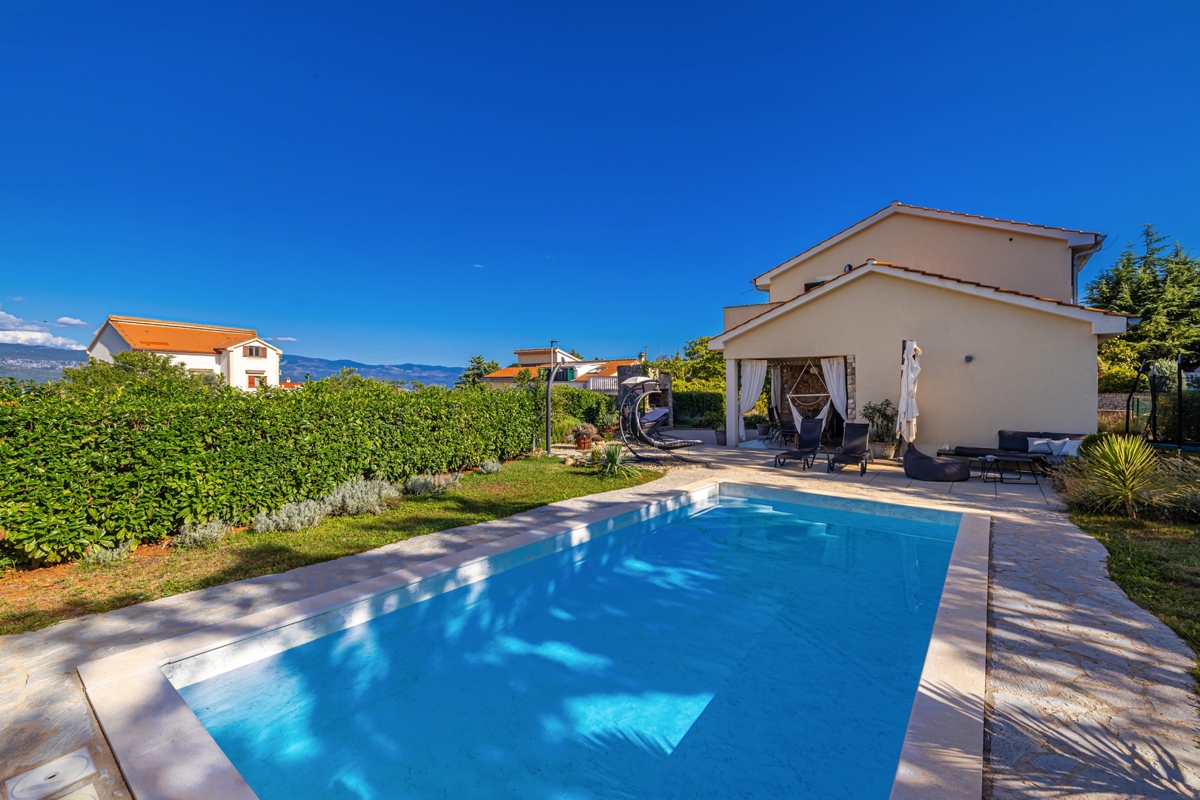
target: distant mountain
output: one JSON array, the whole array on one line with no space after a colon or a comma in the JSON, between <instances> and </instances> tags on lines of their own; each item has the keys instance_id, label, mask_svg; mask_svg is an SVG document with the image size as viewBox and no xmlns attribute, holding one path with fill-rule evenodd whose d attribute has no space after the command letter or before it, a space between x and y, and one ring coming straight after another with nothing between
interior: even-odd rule
<instances>
[{"instance_id":1,"label":"distant mountain","mask_svg":"<svg viewBox=\"0 0 1200 800\"><path fill-rule=\"evenodd\" d=\"M71 350L32 345L0 343L0 377L12 377L21 380L31 380L41 383L62 378L62 368L87 360L87 353L82 350Z\"/></svg>"},{"instance_id":2,"label":"distant mountain","mask_svg":"<svg viewBox=\"0 0 1200 800\"><path fill-rule=\"evenodd\" d=\"M416 364L370 365L348 360L330 360L288 354L281 359L281 378L300 381L307 375L315 380L337 374L344 368L352 368L365 377L388 380L418 381L425 384L453 385L464 368ZM41 346L0 343L0 377L12 377L22 380L33 380L40 383L62 378L62 367L87 361L86 351L80 350L68 350Z\"/></svg>"},{"instance_id":3,"label":"distant mountain","mask_svg":"<svg viewBox=\"0 0 1200 800\"><path fill-rule=\"evenodd\" d=\"M463 371L462 367L454 367L414 364L384 365L370 365L348 360L330 360L296 355L286 354L281 358L280 379L303 380L307 374L314 380L338 374L344 368L354 368L361 376L385 380L418 381L425 384L453 385Z\"/></svg>"}]
</instances>

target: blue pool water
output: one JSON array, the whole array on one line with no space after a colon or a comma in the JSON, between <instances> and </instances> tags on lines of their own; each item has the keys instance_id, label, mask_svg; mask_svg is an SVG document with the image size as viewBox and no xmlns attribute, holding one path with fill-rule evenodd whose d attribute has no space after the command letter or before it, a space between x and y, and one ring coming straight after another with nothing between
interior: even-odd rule
<instances>
[{"instance_id":1,"label":"blue pool water","mask_svg":"<svg viewBox=\"0 0 1200 800\"><path fill-rule=\"evenodd\" d=\"M518 798L588 800L595 798L887 798L893 778L958 526L942 524L749 499L723 498L623 528L561 553L543 558L182 689L182 694L260 798Z\"/></svg>"}]
</instances>

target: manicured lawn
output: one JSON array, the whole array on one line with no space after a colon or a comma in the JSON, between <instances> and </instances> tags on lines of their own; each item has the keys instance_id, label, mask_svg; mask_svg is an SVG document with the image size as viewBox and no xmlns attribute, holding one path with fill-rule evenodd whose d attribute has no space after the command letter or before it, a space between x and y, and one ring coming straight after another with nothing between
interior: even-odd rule
<instances>
[{"instance_id":1,"label":"manicured lawn","mask_svg":"<svg viewBox=\"0 0 1200 800\"><path fill-rule=\"evenodd\" d=\"M1082 514L1073 514L1072 519L1081 529L1091 534L1104 544L1109 554L1108 564L1110 575L1132 600L1155 615L1170 627L1196 651L1200 654L1200 525L1173 522L1131 521L1125 518Z\"/></svg>"},{"instance_id":2,"label":"manicured lawn","mask_svg":"<svg viewBox=\"0 0 1200 800\"><path fill-rule=\"evenodd\" d=\"M308 531L259 534L249 531L230 534L221 543L198 549L180 549L144 544L127 560L104 566L69 564L29 571L8 570L0 575L0 635L40 629L71 617L110 610L201 588L284 571L361 552L428 533L504 517L556 501L646 483L661 474L645 470L628 479L603 479L584 467L567 467L557 458L532 458L506 464L502 471L492 475L472 474L463 477L462 486L441 496L405 497L399 506L380 515L331 519Z\"/></svg>"}]
</instances>

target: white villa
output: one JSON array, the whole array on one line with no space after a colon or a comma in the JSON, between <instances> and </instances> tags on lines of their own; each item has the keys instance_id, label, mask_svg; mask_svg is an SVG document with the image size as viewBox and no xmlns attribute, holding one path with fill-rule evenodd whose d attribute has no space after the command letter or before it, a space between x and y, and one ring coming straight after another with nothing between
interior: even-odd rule
<instances>
[{"instance_id":1,"label":"white villa","mask_svg":"<svg viewBox=\"0 0 1200 800\"><path fill-rule=\"evenodd\" d=\"M176 322L110 315L98 331L87 350L90 357L111 362L113 354L129 350L149 351L168 356L181 363L192 373L219 373L230 386L246 390L265 385L279 386L281 349L259 337L255 330L193 323Z\"/></svg>"},{"instance_id":2,"label":"white villa","mask_svg":"<svg viewBox=\"0 0 1200 800\"><path fill-rule=\"evenodd\" d=\"M514 364L483 376L484 382L495 385L512 385L523 370L533 378L547 379L552 365L556 363L561 366L555 376L555 385L568 385L614 395L618 393L617 367L637 364L646 358L644 352L635 359L581 359L558 347L513 350L517 360Z\"/></svg>"},{"instance_id":3,"label":"white villa","mask_svg":"<svg viewBox=\"0 0 1200 800\"><path fill-rule=\"evenodd\" d=\"M896 202L752 279L754 288L768 295L766 303L725 308L723 332L709 340L709 348L724 352L727 378L727 425L732 431L757 398L768 372L772 379L772 404L786 423L829 406L830 423L853 422L864 403L899 399L902 358L906 342L916 342L922 350L916 444L932 453L944 444L995 448L999 430L1094 432L1097 425L1097 344L1127 331L1128 317L1078 304L1078 273L1105 240L1100 233L1004 220L903 204ZM739 401L739 373L751 386Z\"/></svg>"}]
</instances>

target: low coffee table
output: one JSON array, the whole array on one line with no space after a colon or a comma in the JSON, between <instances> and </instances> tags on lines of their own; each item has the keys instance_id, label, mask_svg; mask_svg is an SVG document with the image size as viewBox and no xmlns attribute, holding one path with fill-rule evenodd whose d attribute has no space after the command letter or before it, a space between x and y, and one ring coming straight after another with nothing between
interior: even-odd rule
<instances>
[{"instance_id":1,"label":"low coffee table","mask_svg":"<svg viewBox=\"0 0 1200 800\"><path fill-rule=\"evenodd\" d=\"M981 472L980 476L982 481L1010 484L1028 484L1039 485L1035 464L1040 460L1033 457L1004 455L1006 456L984 456L971 459L970 464L979 466ZM1010 480L1004 476L1006 472L1015 473L1015 480ZM1015 466L1015 469L1006 469L1006 465ZM1027 465L1028 471L1023 471L1022 465ZM1023 480L1026 475L1032 480Z\"/></svg>"}]
</instances>

